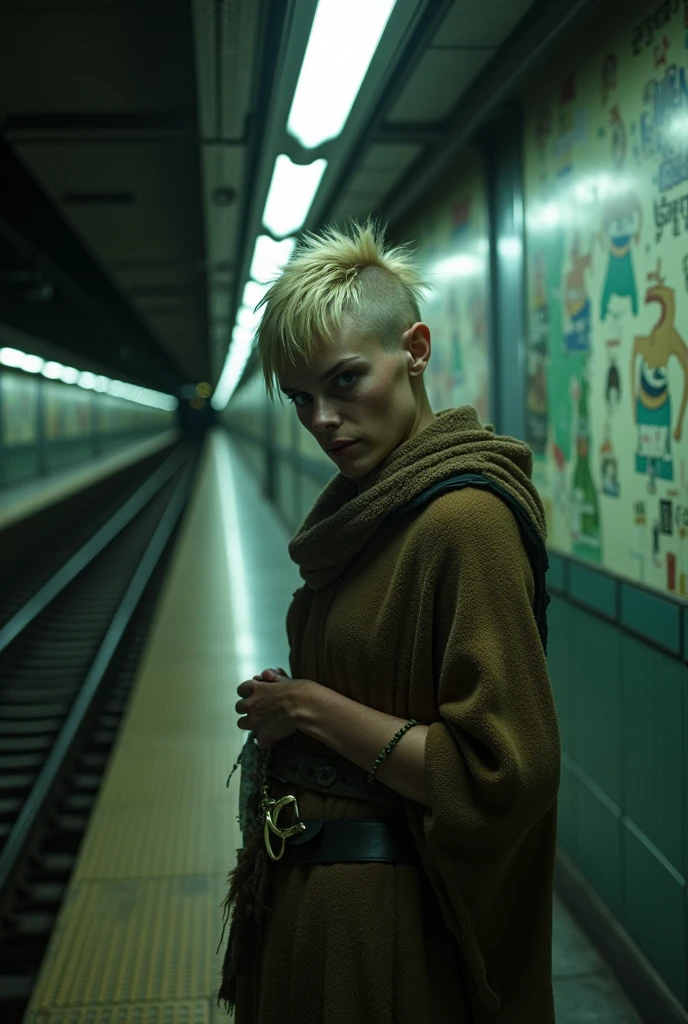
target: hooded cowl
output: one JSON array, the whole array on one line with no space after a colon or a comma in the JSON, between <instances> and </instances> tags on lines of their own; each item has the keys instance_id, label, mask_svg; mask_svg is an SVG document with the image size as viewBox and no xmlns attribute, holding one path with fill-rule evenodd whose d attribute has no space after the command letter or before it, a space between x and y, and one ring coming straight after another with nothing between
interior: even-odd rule
<instances>
[{"instance_id":1,"label":"hooded cowl","mask_svg":"<svg viewBox=\"0 0 688 1024\"><path fill-rule=\"evenodd\" d=\"M526 444L512 437L495 435L491 426L482 426L472 406L437 411L435 421L420 432L394 449L375 469L366 490L359 494L356 482L339 474L327 485L289 545L289 553L309 587L317 591L335 580L369 541L386 518L403 508L429 487L456 474L469 472L481 474L506 488L525 508L542 539L546 536L545 515L540 497L532 482L532 451Z\"/></svg>"}]
</instances>

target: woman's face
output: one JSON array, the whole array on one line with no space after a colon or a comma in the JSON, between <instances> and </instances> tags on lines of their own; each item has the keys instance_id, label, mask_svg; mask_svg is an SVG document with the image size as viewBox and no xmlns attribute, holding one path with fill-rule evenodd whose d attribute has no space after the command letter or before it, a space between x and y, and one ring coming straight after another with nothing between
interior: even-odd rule
<instances>
[{"instance_id":1,"label":"woman's face","mask_svg":"<svg viewBox=\"0 0 688 1024\"><path fill-rule=\"evenodd\" d=\"M387 352L377 336L363 333L353 321L345 321L342 331L319 346L310 364L302 363L286 371L280 383L281 389L295 404L299 419L330 457L342 475L359 480L372 471L394 449L434 419L423 387L422 376L430 356L430 336L428 328L422 323L415 324L401 336L398 350ZM339 452L327 450L329 445L339 440L354 441Z\"/></svg>"}]
</instances>

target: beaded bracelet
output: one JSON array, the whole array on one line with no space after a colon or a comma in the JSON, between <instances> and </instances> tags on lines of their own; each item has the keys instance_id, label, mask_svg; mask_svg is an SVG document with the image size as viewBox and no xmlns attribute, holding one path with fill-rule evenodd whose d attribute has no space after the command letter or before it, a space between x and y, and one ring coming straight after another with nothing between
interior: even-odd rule
<instances>
[{"instance_id":1,"label":"beaded bracelet","mask_svg":"<svg viewBox=\"0 0 688 1024\"><path fill-rule=\"evenodd\" d=\"M398 731L390 742L381 752L376 760L373 768L366 779L367 785L372 786L375 780L374 777L377 770L384 757L390 752L395 745L408 730L419 723L416 719L411 719Z\"/></svg>"}]
</instances>

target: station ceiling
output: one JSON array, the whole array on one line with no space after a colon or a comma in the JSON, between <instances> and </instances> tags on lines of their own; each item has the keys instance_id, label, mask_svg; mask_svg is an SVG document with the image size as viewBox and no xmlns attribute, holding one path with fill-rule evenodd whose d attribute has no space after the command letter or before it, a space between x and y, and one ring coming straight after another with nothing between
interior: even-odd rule
<instances>
[{"instance_id":1,"label":"station ceiling","mask_svg":"<svg viewBox=\"0 0 688 1024\"><path fill-rule=\"evenodd\" d=\"M21 298L32 311L23 322L14 290L12 324L55 348L80 353L82 362L164 390L206 379L215 385L223 366L264 203L276 154L289 149L285 117L317 0L0 0L0 142L6 174L0 208L0 322L10 282L22 288ZM305 226L311 228L380 210L443 132L468 89L495 66L504 45L531 6L531 0L491 0L481 5L467 0L397 0L386 45L374 61L341 137L321 147L329 165Z\"/></svg>"}]
</instances>

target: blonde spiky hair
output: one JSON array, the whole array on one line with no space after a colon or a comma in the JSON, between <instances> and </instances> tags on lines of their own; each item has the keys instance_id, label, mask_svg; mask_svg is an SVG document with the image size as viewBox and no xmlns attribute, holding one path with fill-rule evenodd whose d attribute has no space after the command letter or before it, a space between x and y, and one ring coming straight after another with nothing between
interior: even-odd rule
<instances>
[{"instance_id":1,"label":"blonde spiky hair","mask_svg":"<svg viewBox=\"0 0 688 1024\"><path fill-rule=\"evenodd\" d=\"M402 332L420 319L419 304L425 286L408 246L384 247L384 229L370 219L362 224L352 220L348 235L331 226L318 235L307 233L297 245L281 276L274 282L257 307L266 306L258 331L258 346L267 392L273 399L281 375L300 358L309 361L318 342L341 329L344 317L351 317L363 331L377 335L388 350L397 349Z\"/></svg>"}]
</instances>

